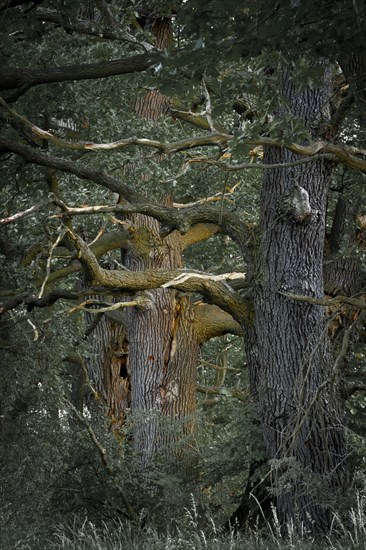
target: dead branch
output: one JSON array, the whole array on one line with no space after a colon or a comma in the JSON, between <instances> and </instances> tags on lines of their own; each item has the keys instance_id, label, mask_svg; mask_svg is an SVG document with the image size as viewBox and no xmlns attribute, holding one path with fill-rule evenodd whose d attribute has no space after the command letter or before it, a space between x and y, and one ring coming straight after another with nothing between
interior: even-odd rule
<instances>
[{"instance_id":1,"label":"dead branch","mask_svg":"<svg viewBox=\"0 0 366 550\"><path fill-rule=\"evenodd\" d=\"M183 283L193 278L201 279L207 281L227 281L236 280L240 279L241 280L245 279L245 273L229 273L216 275L204 274L192 272L193 273L183 273L177 276L176 278L161 285L163 289L164 288L175 286L178 284Z\"/></svg>"},{"instance_id":2,"label":"dead branch","mask_svg":"<svg viewBox=\"0 0 366 550\"><path fill-rule=\"evenodd\" d=\"M60 228L59 234L57 238L54 243L52 243L51 247L50 247L46 265L46 274L42 284L40 292L38 298L42 298L47 282L50 276L51 268L51 264L53 253L55 249L61 241L63 238L65 234L65 230Z\"/></svg>"},{"instance_id":3,"label":"dead branch","mask_svg":"<svg viewBox=\"0 0 366 550\"><path fill-rule=\"evenodd\" d=\"M0 304L0 316L9 311L14 309L20 305L24 305L29 312L37 307L41 308L53 306L56 301L61 300L77 301L82 297L87 295L100 293L104 295L110 293L115 294L112 289L100 287L98 288L92 287L77 291L60 289L56 289L48 294L41 297L38 297L28 292L21 293L8 299ZM121 294L118 290L119 296Z\"/></svg>"},{"instance_id":4,"label":"dead branch","mask_svg":"<svg viewBox=\"0 0 366 550\"><path fill-rule=\"evenodd\" d=\"M4 218L0 219L0 225L4 225L15 222L45 207L53 202L55 196L51 195L48 198L40 202L25 210Z\"/></svg>"},{"instance_id":5,"label":"dead branch","mask_svg":"<svg viewBox=\"0 0 366 550\"><path fill-rule=\"evenodd\" d=\"M74 313L80 311L88 311L88 313L94 314L107 313L113 311L119 310L128 307L137 307L142 308L147 306L151 303L151 299L145 294L141 294L137 296L131 301L119 302L114 303L106 307L101 307L97 309L91 309L90 306L101 305L101 302L94 300L87 300L72 308L68 312L69 314Z\"/></svg>"}]
</instances>

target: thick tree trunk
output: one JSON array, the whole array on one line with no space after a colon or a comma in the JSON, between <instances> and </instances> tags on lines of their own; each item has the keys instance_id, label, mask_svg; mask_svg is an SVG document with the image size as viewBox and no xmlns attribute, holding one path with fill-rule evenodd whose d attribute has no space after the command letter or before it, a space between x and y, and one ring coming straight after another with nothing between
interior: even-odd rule
<instances>
[{"instance_id":1,"label":"thick tree trunk","mask_svg":"<svg viewBox=\"0 0 366 550\"><path fill-rule=\"evenodd\" d=\"M117 434L119 434L125 420L127 409L131 410L133 447L137 458L135 466L140 474L149 473L163 461L168 471L184 475L191 473L196 456L194 439L196 400L196 368L198 361L200 337L195 327L193 311L189 297L178 295L176 291L169 289L157 289L148 293L149 306L129 308L125 312L123 325L105 317L99 322L93 333L94 342L91 366L91 377L102 398ZM126 268L133 271L165 267L174 269L183 267L182 252L182 241L176 232L165 239L160 238L158 221L142 215L135 215L131 218L132 226L130 243L123 251L123 263ZM136 100L135 109L140 117L155 121L162 117L166 110L166 99L158 91L145 92ZM148 28L155 37L155 45L160 48L170 46L172 42L172 27L170 19L158 19ZM145 26L145 17L139 21Z\"/></svg>"},{"instance_id":2,"label":"thick tree trunk","mask_svg":"<svg viewBox=\"0 0 366 550\"><path fill-rule=\"evenodd\" d=\"M193 321L193 311L188 297L179 297L176 291L169 289L158 289L149 292L150 304L144 309L130 308L126 315L127 336L129 351L129 367L131 374L131 410L135 418L134 445L142 470L148 470L160 456L182 473L190 467L187 452L192 457L193 442L187 436L193 433L196 402L196 367L198 360L199 342ZM131 246L125 257L125 266L132 271L164 267L171 268L182 268L182 251L179 236L175 233L163 240L159 236L159 225L155 220L138 214L133 221L140 236L131 239ZM186 438L186 444L177 446L177 441L183 437Z\"/></svg>"},{"instance_id":3,"label":"thick tree trunk","mask_svg":"<svg viewBox=\"0 0 366 550\"><path fill-rule=\"evenodd\" d=\"M366 30L366 24L363 24L363 28L356 37L355 50L340 57L339 62L343 72L348 82L355 99L358 109L361 128L366 128L366 56L365 52L366 42L365 36Z\"/></svg>"},{"instance_id":4,"label":"thick tree trunk","mask_svg":"<svg viewBox=\"0 0 366 550\"><path fill-rule=\"evenodd\" d=\"M135 419L133 440L141 471L148 471L162 456L167 467L183 475L192 469L195 445L193 435L195 422L196 398L196 367L198 362L199 338L195 330L193 311L188 297L179 297L176 291L168 289L158 289L149 293L150 305L144 309L129 309L126 316L127 335L129 350L129 367L131 374L131 411ZM151 218L136 214L131 220L137 228L136 238L131 238L131 246L124 258L124 266L133 271L164 267L174 269L183 267L181 238L175 232L162 240L159 235L159 224ZM167 99L156 90L149 90L136 100L135 110L141 118L157 121L167 112ZM153 33L156 48L170 48L173 42L172 24L170 18L150 20L148 9L140 21L143 27ZM186 443L179 442L183 438Z\"/></svg>"},{"instance_id":5,"label":"thick tree trunk","mask_svg":"<svg viewBox=\"0 0 366 550\"><path fill-rule=\"evenodd\" d=\"M330 516L329 507L318 502L317 491L329 491L331 495L345 483L345 450L343 420L338 393L337 373L333 371L328 347L325 311L322 307L289 299L284 294L291 293L320 298L323 296L323 256L327 191L331 167L327 163L316 161L310 165L301 165L287 169L269 170L265 172L261 196L260 245L261 279L255 294L255 325L259 346L260 375L252 374L252 380L257 380L255 390L260 404L266 451L272 465L273 486L277 494L277 511L282 524L298 520L313 531L325 531L329 528ZM307 89L300 93L295 88L287 71L283 70L283 95L291 114L300 117L309 125L319 122L320 115L326 116L326 109L329 99L329 84L326 76L323 89ZM293 154L284 150L267 148L264 159L265 163L283 163L298 160Z\"/></svg>"}]
</instances>

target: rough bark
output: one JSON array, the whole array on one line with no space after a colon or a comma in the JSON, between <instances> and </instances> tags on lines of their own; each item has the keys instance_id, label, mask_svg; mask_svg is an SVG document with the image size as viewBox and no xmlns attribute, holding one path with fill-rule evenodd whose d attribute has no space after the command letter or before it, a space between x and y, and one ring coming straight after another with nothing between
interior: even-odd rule
<instances>
[{"instance_id":1,"label":"rough bark","mask_svg":"<svg viewBox=\"0 0 366 550\"><path fill-rule=\"evenodd\" d=\"M155 289L149 292L149 305L144 308L129 308L125 315L125 331L122 339L120 326L113 329L110 320L101 325L97 337L99 347L101 342L105 343L98 356L103 358L102 363L97 361L93 367L112 373L111 380L115 380L113 372L117 370L113 365L113 356L120 353L124 345L125 383L121 382L121 371L117 372L120 380L111 385L106 384L107 377L99 373L98 378L103 380L102 389L108 402L112 401L119 410L118 425L124 420L124 411L130 406L132 415L133 445L137 458L137 471L148 473L164 456L164 461L181 474L186 473L191 469L195 443L188 438L194 433L196 401L196 367L198 359L199 341L195 328L193 310L188 296L178 296L177 291L172 289ZM163 268L178 269L183 266L181 238L175 231L163 239L160 235L160 227L157 221L144 215L136 214L131 217L132 224L131 239L124 248L123 257L124 266L132 272ZM166 99L157 91L152 90L145 93L136 101L135 110L140 117L156 121L163 115L167 108ZM172 41L172 27L170 19L155 20L152 30L157 48L168 47ZM185 437L184 445L177 443Z\"/></svg>"},{"instance_id":2,"label":"rough bark","mask_svg":"<svg viewBox=\"0 0 366 550\"><path fill-rule=\"evenodd\" d=\"M198 359L199 340L194 326L193 310L188 296L179 296L174 289L156 289L149 292L150 304L147 309L129 309L126 314L127 337L129 344L129 367L131 371L131 409L136 418L141 417L135 428L134 445L140 461L140 467L144 470L150 468L158 456L165 455L170 462L177 464L178 454L182 453L182 446L179 453L171 447L178 438L192 433L194 426L196 367ZM128 269L135 272L150 269L182 267L182 251L179 235L174 233L163 239L159 236L159 224L151 218L139 215L132 221L139 229L140 237L131 240L131 245L125 256L124 263ZM179 428L179 419L185 419ZM182 462L178 470L182 471Z\"/></svg>"},{"instance_id":3,"label":"rough bark","mask_svg":"<svg viewBox=\"0 0 366 550\"><path fill-rule=\"evenodd\" d=\"M315 486L331 493L343 487L345 479L345 454L343 421L337 388L337 373L333 372L328 346L325 313L324 308L314 304L300 303L283 296L279 292L289 292L319 298L323 296L323 256L327 191L331 167L329 162L315 161L311 166L272 170L265 173L261 196L261 241L260 246L261 280L255 291L255 327L259 344L258 350L261 375L252 374L260 406L267 455L272 462L273 485L277 491L277 509L281 523L293 522L297 519L314 532L328 531L330 519L330 509L317 501ZM319 122L319 115L327 117L326 107L329 100L329 83L325 77L323 88L309 89L299 92L295 89L288 71L283 70L283 96L287 100L290 113L303 119L308 126ZM290 152L267 147L264 159L265 163L288 162L297 158Z\"/></svg>"},{"instance_id":4,"label":"rough bark","mask_svg":"<svg viewBox=\"0 0 366 550\"><path fill-rule=\"evenodd\" d=\"M130 374L128 366L128 345L126 340L125 329L122 322L107 315L97 319L96 325L90 336L91 354L88 364L89 378L102 401L105 411L109 418L111 428L119 441L122 437L127 411L130 405ZM86 319L89 324L95 321L95 315L86 314Z\"/></svg>"},{"instance_id":5,"label":"rough bark","mask_svg":"<svg viewBox=\"0 0 366 550\"><path fill-rule=\"evenodd\" d=\"M157 289L150 292L150 306L146 309L129 309L126 314L126 326L129 349L129 366L131 374L131 410L134 419L133 442L138 459L140 471L149 471L162 456L181 474L188 472L192 465L192 442L187 439L184 446L177 447L177 443L182 437L186 437L194 432L196 401L196 367L198 359L199 342L194 327L189 297L178 297L176 289ZM182 248L178 233L173 233L161 240L159 223L152 218L137 214L131 219L138 229L124 257L124 265L133 272L164 267L174 269L183 267ZM149 90L136 100L135 111L142 118L157 121L167 112L168 101L158 90ZM153 20L151 31L154 37L154 45L160 49L172 47L173 41L171 18Z\"/></svg>"},{"instance_id":6,"label":"rough bark","mask_svg":"<svg viewBox=\"0 0 366 550\"><path fill-rule=\"evenodd\" d=\"M355 99L359 114L360 124L362 128L366 128L366 62L365 47L366 41L365 37L366 25L363 23L363 28L357 36L356 41L356 47L352 52L342 55L339 60L342 70L348 82Z\"/></svg>"}]
</instances>

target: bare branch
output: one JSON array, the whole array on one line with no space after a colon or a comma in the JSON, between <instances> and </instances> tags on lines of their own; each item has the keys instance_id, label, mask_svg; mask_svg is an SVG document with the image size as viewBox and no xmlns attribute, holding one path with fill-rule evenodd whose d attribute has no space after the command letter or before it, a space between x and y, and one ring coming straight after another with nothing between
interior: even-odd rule
<instances>
[{"instance_id":1,"label":"bare branch","mask_svg":"<svg viewBox=\"0 0 366 550\"><path fill-rule=\"evenodd\" d=\"M335 155L338 161L352 168L366 171L366 160L357 157L356 155L366 156L366 150L352 147L345 148L325 141L317 141L307 145L301 145L294 143L284 145L275 139L264 137L258 139L245 141L245 143L254 145L271 146L285 148L296 154L307 156L312 156L319 153Z\"/></svg>"},{"instance_id":2,"label":"bare branch","mask_svg":"<svg viewBox=\"0 0 366 550\"><path fill-rule=\"evenodd\" d=\"M51 142L55 145L63 148L75 150L89 150L94 151L119 149L133 145L157 149L160 153L171 154L199 147L213 146L221 148L233 139L233 135L218 132L207 135L189 138L175 142L167 143L143 138L131 137L108 143L102 144L64 140L36 126L9 107L1 97L0 102L7 112L32 130L34 134L41 138ZM300 145L295 143L283 145L284 143L275 139L264 137L256 139L242 139L243 144L259 146L270 146L288 149L294 153L307 157L306 162L315 161L314 156L321 154L323 158L339 161L352 168L366 172L366 160L359 157L366 157L366 150L352 147L345 148L325 141L317 141L307 145ZM6 140L1 140L0 145L21 155L19 147L16 152L14 145ZM258 167L265 169L266 164L249 163L241 165L240 169ZM267 168L281 168L294 165L293 163L268 165ZM297 164L301 164L301 161L293 161Z\"/></svg>"},{"instance_id":3,"label":"bare branch","mask_svg":"<svg viewBox=\"0 0 366 550\"><path fill-rule=\"evenodd\" d=\"M194 273L182 273L172 280L168 282L161 285L163 289L164 288L172 287L185 282L193 278L201 279L207 281L222 281L241 280L245 280L245 273L228 273L216 275L204 274L197 273L193 272Z\"/></svg>"},{"instance_id":4,"label":"bare branch","mask_svg":"<svg viewBox=\"0 0 366 550\"><path fill-rule=\"evenodd\" d=\"M324 153L320 153L309 157L305 157L295 161L284 163L265 164L262 162L254 162L235 164L230 164L223 162L222 157L219 160L202 156L185 161L179 173L172 179L174 180L186 174L191 165L199 163L215 166L223 170L233 172L251 169L263 170L283 168L287 168L313 162L317 160L330 160L337 161L335 154Z\"/></svg>"},{"instance_id":5,"label":"bare branch","mask_svg":"<svg viewBox=\"0 0 366 550\"><path fill-rule=\"evenodd\" d=\"M145 294L142 294L135 297L134 301L117 302L112 305L106 307L102 307L97 309L92 309L86 306L98 305L100 302L93 300L88 300L81 303L67 312L70 314L79 311L88 311L88 313L95 314L105 313L122 309L128 307L136 307L143 308L147 306L151 303L151 299Z\"/></svg>"},{"instance_id":6,"label":"bare branch","mask_svg":"<svg viewBox=\"0 0 366 550\"><path fill-rule=\"evenodd\" d=\"M216 209L204 203L188 208L177 209L155 204L150 201L145 203L145 198L131 187L124 184L117 179L77 163L62 158L52 157L34 148L0 138L0 146L21 156L30 162L73 174L81 178L92 181L120 195L135 204L119 204L111 206L96 206L80 209L74 209L67 207L60 199L55 199L55 203L59 205L68 216L87 213L122 212L126 214L139 212L153 217L164 225L164 234L166 235L177 229L181 234L185 234L191 227L198 223L213 223L223 228L224 232L237 242L243 251L252 239L252 235L247 229L242 219L234 213ZM78 268L69 269L73 272L78 271ZM51 273L49 281L53 278Z\"/></svg>"},{"instance_id":7,"label":"bare branch","mask_svg":"<svg viewBox=\"0 0 366 550\"><path fill-rule=\"evenodd\" d=\"M206 117L209 128L211 132L216 132L216 130L213 123L212 116L212 111L211 98L204 79L202 79L202 87L205 99L205 112L203 113Z\"/></svg>"},{"instance_id":8,"label":"bare branch","mask_svg":"<svg viewBox=\"0 0 366 550\"><path fill-rule=\"evenodd\" d=\"M45 288L45 287L50 276L51 265L52 257L54 251L63 238L65 234L65 230L60 228L59 234L57 238L50 248L46 266L46 274L43 282L41 288L40 292L38 297L41 298L43 295Z\"/></svg>"},{"instance_id":9,"label":"bare branch","mask_svg":"<svg viewBox=\"0 0 366 550\"><path fill-rule=\"evenodd\" d=\"M28 293L23 293L13 297L0 304L0 315L24 303L29 311L37 307L47 307L53 305L58 299L78 300L83 296L93 293L106 293L110 289L116 289L119 295L125 292L129 294L139 291L161 287L167 283L172 287L185 292L198 292L217 305L203 305L197 310L196 321L201 328L201 340L229 332L242 335L241 323L252 322L252 307L250 301L239 296L224 282L225 278L229 280L233 278L233 274L212 276L198 272L187 273L180 270L149 270L141 272L133 272L114 270L106 270L100 267L96 258L89 247L77 236L68 229L69 234L74 241L79 252L79 259L90 279L99 286L77 291L55 290L42 297L36 297ZM145 295L128 302L120 302L104 308L94 310L98 314L128 306L143 307L148 306L149 299ZM90 302L82 304L71 310L84 309ZM239 274L234 274L235 281Z\"/></svg>"},{"instance_id":10,"label":"bare branch","mask_svg":"<svg viewBox=\"0 0 366 550\"><path fill-rule=\"evenodd\" d=\"M101 396L95 388L90 379L86 363L84 359L80 353L74 351L69 353L64 357L63 361L71 363L78 366L83 370L84 376L84 382L87 386L96 402L99 402Z\"/></svg>"},{"instance_id":11,"label":"bare branch","mask_svg":"<svg viewBox=\"0 0 366 550\"><path fill-rule=\"evenodd\" d=\"M128 242L130 237L128 231L120 231L116 232L111 232L103 235L95 242L89 246L93 253L97 258L101 258L106 253L114 249L123 247ZM47 282L50 283L78 272L82 269L78 262L73 263L68 265L50 273ZM26 260L23 261L23 265L28 265L34 260L34 253L31 252L27 254ZM66 259L72 259L69 250ZM39 251L38 246L35 252Z\"/></svg>"},{"instance_id":12,"label":"bare branch","mask_svg":"<svg viewBox=\"0 0 366 550\"><path fill-rule=\"evenodd\" d=\"M177 229L182 235L182 245L186 247L203 239L198 235L201 230L207 233L207 238L219 231L228 235L244 250L251 241L253 236L246 226L245 221L233 212L215 208L211 201L202 200L187 206L181 205L170 207L154 204L150 202L137 202L133 204L122 203L110 205L99 205L87 207L80 207L72 208L55 198L55 203L60 205L66 216L70 216L90 214L98 214L112 212L119 212L125 215L140 213L153 217L162 223L164 227L161 232L162 237ZM194 230L198 224L202 225Z\"/></svg>"},{"instance_id":13,"label":"bare branch","mask_svg":"<svg viewBox=\"0 0 366 550\"><path fill-rule=\"evenodd\" d=\"M308 296L297 295L295 294L278 291L278 293L288 298L295 300L328 307L338 305L344 304L357 309L366 309L366 302L361 300L350 297L344 296L336 296L336 297L320 299Z\"/></svg>"},{"instance_id":14,"label":"bare branch","mask_svg":"<svg viewBox=\"0 0 366 550\"><path fill-rule=\"evenodd\" d=\"M170 154L202 146L221 146L221 144L231 138L230 134L213 133L209 135L186 139L170 143L166 143L155 140L143 138L131 137L108 143L100 143L80 142L63 139L48 132L35 125L14 110L0 96L0 103L10 115L32 130L35 135L53 144L62 148L74 150L88 150L95 151L119 149L135 145L145 147L154 148L158 150L162 153Z\"/></svg>"},{"instance_id":15,"label":"bare branch","mask_svg":"<svg viewBox=\"0 0 366 550\"><path fill-rule=\"evenodd\" d=\"M204 130L211 130L206 117L205 117L200 113L196 113L191 111L187 111L185 106L176 98L171 98L169 105L169 112L173 119L178 119L188 123ZM215 126L217 131L224 133L228 133L227 129L223 125L217 124Z\"/></svg>"},{"instance_id":16,"label":"bare branch","mask_svg":"<svg viewBox=\"0 0 366 550\"><path fill-rule=\"evenodd\" d=\"M4 225L15 222L43 208L48 205L54 201L54 197L53 195L43 201L40 202L25 210L12 215L5 218L0 219L0 225Z\"/></svg>"}]
</instances>

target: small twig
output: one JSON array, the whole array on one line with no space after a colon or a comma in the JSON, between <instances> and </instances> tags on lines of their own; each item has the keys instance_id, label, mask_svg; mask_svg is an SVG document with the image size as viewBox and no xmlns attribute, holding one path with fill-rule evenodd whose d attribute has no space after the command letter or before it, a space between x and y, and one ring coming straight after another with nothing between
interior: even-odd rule
<instances>
[{"instance_id":1,"label":"small twig","mask_svg":"<svg viewBox=\"0 0 366 550\"><path fill-rule=\"evenodd\" d=\"M65 140L46 131L33 124L27 119L9 107L7 103L0 97L0 104L15 118L31 129L35 135L60 147L73 150L102 151L117 149L131 146L148 147L156 149L162 154L168 155L195 148L208 146L217 147L221 150L224 145L232 141L234 136L225 132L212 132L208 135L202 135L169 143L142 138L131 137L108 143L81 142ZM366 162L364 158L366 150L353 147L345 147L326 141L315 141L306 145L295 143L284 144L283 141L265 136L261 136L255 139L242 137L241 143L256 146L270 146L284 148L296 154L307 157L304 162L310 162L316 160L316 155L321 154L323 158L328 158L358 170L366 172ZM6 150L15 150L19 154L19 145L3 138L0 143ZM262 169L276 167L263 164L248 163L248 168L257 167ZM22 87L19 87L18 93L22 93ZM29 85L25 84L25 89L29 89ZM294 162L300 163L304 161L299 160ZM22 150L27 153L27 148Z\"/></svg>"},{"instance_id":2,"label":"small twig","mask_svg":"<svg viewBox=\"0 0 366 550\"><path fill-rule=\"evenodd\" d=\"M198 361L198 365L203 367L204 366L217 370L221 370L237 372L242 372L242 370L237 368L229 367L225 367L219 366L217 365L201 359L201 360Z\"/></svg>"},{"instance_id":3,"label":"small twig","mask_svg":"<svg viewBox=\"0 0 366 550\"><path fill-rule=\"evenodd\" d=\"M215 132L216 130L213 123L212 116L212 111L211 100L210 95L207 88L206 83L204 79L202 79L202 86L205 99L205 112L201 114L203 114L206 116L207 122L211 131L211 132Z\"/></svg>"},{"instance_id":4,"label":"small twig","mask_svg":"<svg viewBox=\"0 0 366 550\"><path fill-rule=\"evenodd\" d=\"M46 275L41 288L38 298L42 297L48 280L50 275L51 269L51 264L53 252L60 242L64 236L66 231L64 228L63 230L61 230L56 240L52 245L50 249L49 255L47 260L46 269Z\"/></svg>"},{"instance_id":5,"label":"small twig","mask_svg":"<svg viewBox=\"0 0 366 550\"><path fill-rule=\"evenodd\" d=\"M99 239L105 232L105 227L102 227L98 232L95 238L89 244L88 242L88 246L91 246L96 243Z\"/></svg>"},{"instance_id":6,"label":"small twig","mask_svg":"<svg viewBox=\"0 0 366 550\"><path fill-rule=\"evenodd\" d=\"M186 174L190 165L196 163L203 163L215 166L225 171L240 171L248 169L256 169L265 170L272 169L287 168L296 166L316 161L317 160L331 160L335 161L336 159L335 155L328 153L319 153L312 156L299 159L299 160L286 163L280 163L266 164L262 162L253 163L255 162L235 164L233 163L229 164L222 161L223 156L218 160L204 156L186 160L183 164L181 170L172 178L166 181L172 181L178 179Z\"/></svg>"},{"instance_id":7,"label":"small twig","mask_svg":"<svg viewBox=\"0 0 366 550\"><path fill-rule=\"evenodd\" d=\"M209 395L219 395L232 397L245 402L248 398L250 394L250 390L242 391L236 389L228 388L224 386L217 387L215 386L206 386L198 384L197 383L196 388L197 392Z\"/></svg>"},{"instance_id":8,"label":"small twig","mask_svg":"<svg viewBox=\"0 0 366 550\"><path fill-rule=\"evenodd\" d=\"M27 321L32 328L33 328L34 332L34 337L33 341L37 341L39 338L39 333L37 328L35 324L29 319L27 319Z\"/></svg>"},{"instance_id":9,"label":"small twig","mask_svg":"<svg viewBox=\"0 0 366 550\"><path fill-rule=\"evenodd\" d=\"M100 401L100 396L98 392L94 387L89 377L89 375L87 367L84 358L79 354L78 353L79 360L80 358L80 363L84 373L85 378L85 382L87 386L91 392L96 402Z\"/></svg>"}]
</instances>

